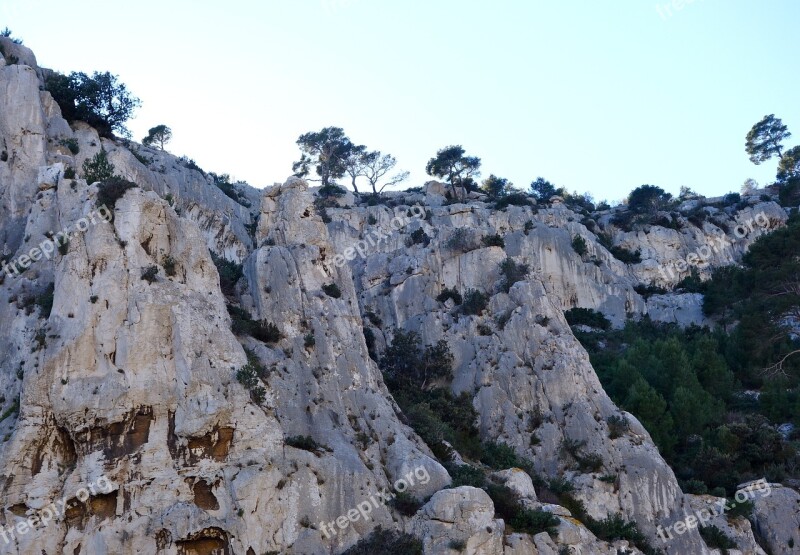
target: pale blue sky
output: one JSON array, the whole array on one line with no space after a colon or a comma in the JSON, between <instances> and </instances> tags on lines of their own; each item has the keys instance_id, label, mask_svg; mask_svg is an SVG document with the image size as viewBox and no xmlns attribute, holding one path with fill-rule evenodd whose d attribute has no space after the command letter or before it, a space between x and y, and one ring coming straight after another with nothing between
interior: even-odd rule
<instances>
[{"instance_id":1,"label":"pale blue sky","mask_svg":"<svg viewBox=\"0 0 800 555\"><path fill-rule=\"evenodd\" d=\"M788 145L800 144L799 76L798 71L800 1L685 0L680 10L666 0L564 1L379 0L185 1L88 1L1 0L0 27L7 25L36 52L40 65L64 71L109 70L117 74L144 103L130 126L138 140L152 126L165 122L175 133L168 150L194 158L206 170L225 172L259 187L286 179L299 155L295 142L299 134L331 125L342 126L354 141L396 155L400 166L413 172L409 186L425 182L424 163L441 147L456 143L483 159L484 177L493 172L525 187L539 174L568 190L589 191L598 199L620 199L639 184L654 183L675 194L683 184L709 196L737 190L748 176L765 183L774 179L775 163L752 166L743 150L745 133L763 114L776 113L795 134Z\"/></svg>"}]
</instances>

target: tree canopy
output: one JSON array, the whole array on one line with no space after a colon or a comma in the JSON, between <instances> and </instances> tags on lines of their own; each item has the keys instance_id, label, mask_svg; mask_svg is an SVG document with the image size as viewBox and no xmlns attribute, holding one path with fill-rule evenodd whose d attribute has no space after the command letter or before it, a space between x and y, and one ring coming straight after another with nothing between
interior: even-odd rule
<instances>
[{"instance_id":1,"label":"tree canopy","mask_svg":"<svg viewBox=\"0 0 800 555\"><path fill-rule=\"evenodd\" d=\"M446 179L450 185L453 197L457 196L456 187L463 187L467 189L474 185L474 178L480 177L481 158L473 156L467 156L463 147L459 145L453 145L439 150L436 156L430 159L426 166L426 172L432 176Z\"/></svg>"},{"instance_id":2,"label":"tree canopy","mask_svg":"<svg viewBox=\"0 0 800 555\"><path fill-rule=\"evenodd\" d=\"M347 170L346 162L355 149L364 147L356 147L340 127L325 127L321 131L306 133L300 136L296 142L302 151L301 159L293 164L293 170L296 177L307 177L310 173L312 166L320 179L323 188L334 184L336 179L343 177Z\"/></svg>"},{"instance_id":3,"label":"tree canopy","mask_svg":"<svg viewBox=\"0 0 800 555\"><path fill-rule=\"evenodd\" d=\"M126 85L120 82L117 76L107 72L94 72L91 77L82 72L73 72L67 76L56 72L46 80L46 87L60 107L63 117L70 122L78 120L83 121L94 127L101 136L111 138L115 132L127 137L131 134L125 126L126 122L133 117L134 110L140 106L141 102L127 90Z\"/></svg>"},{"instance_id":4,"label":"tree canopy","mask_svg":"<svg viewBox=\"0 0 800 555\"><path fill-rule=\"evenodd\" d=\"M163 151L166 143L170 141L172 137L172 130L167 126L162 124L149 129L147 136L142 139L142 144L146 146L155 146Z\"/></svg>"},{"instance_id":5,"label":"tree canopy","mask_svg":"<svg viewBox=\"0 0 800 555\"><path fill-rule=\"evenodd\" d=\"M628 198L628 207L633 212L641 214L654 214L665 207L673 196L659 187L652 185L642 185L631 192Z\"/></svg>"},{"instance_id":6,"label":"tree canopy","mask_svg":"<svg viewBox=\"0 0 800 555\"><path fill-rule=\"evenodd\" d=\"M537 177L530 185L530 193L539 200L544 201L548 200L557 193L556 187L551 183L542 177Z\"/></svg>"},{"instance_id":7,"label":"tree canopy","mask_svg":"<svg viewBox=\"0 0 800 555\"><path fill-rule=\"evenodd\" d=\"M782 149L783 151L782 141L791 137L791 133L787 129L780 118L776 118L774 114L770 114L765 116L751 128L746 137L746 141L745 148L747 153L754 164L758 165L776 156L783 158Z\"/></svg>"}]
</instances>

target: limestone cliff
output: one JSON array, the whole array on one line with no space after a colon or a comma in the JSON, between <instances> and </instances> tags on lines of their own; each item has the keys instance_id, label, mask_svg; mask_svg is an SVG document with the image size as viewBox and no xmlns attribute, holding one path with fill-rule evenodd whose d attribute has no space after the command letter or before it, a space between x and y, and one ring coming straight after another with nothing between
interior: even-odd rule
<instances>
[{"instance_id":1,"label":"limestone cliff","mask_svg":"<svg viewBox=\"0 0 800 555\"><path fill-rule=\"evenodd\" d=\"M237 183L238 201L224 194L207 175L171 154L101 137L87 124L68 125L44 85L44 73L29 50L0 38L19 63L0 63L0 254L7 265L28 256L30 267L0 276L0 385L3 391L0 454L0 524L11 541L0 538L0 553L229 553L340 553L379 526L420 536L428 553L455 553L452 542L463 542L463 552L487 554L639 552L625 542L603 543L563 508L538 501L533 486L517 485L531 505L560 515L557 535L507 533L485 491L467 486L449 489L450 475L410 427L386 387L365 341L365 328L381 353L395 328L417 331L428 344L444 339L454 354L453 392L470 394L482 437L511 445L544 476L570 478L589 515L598 519L619 513L638 524L654 546L674 554L709 552L696 529L663 543L655 527L683 520L696 500L685 495L642 425L612 404L562 313L575 306L601 310L618 325L630 314L683 323L702 321L697 295L663 294L644 298L635 290L642 285L674 286L689 270L665 274L660 269L701 249L727 228L728 247L713 252L708 267L735 262L753 239L787 219L779 205L756 197L744 207L715 215L717 224L625 232L612 225L610 213L588 218L557 202L547 207L513 206L497 211L477 195L462 203L445 203L440 184L388 196L375 207L347 194L322 211L306 182L295 179L261 190ZM376 502L369 515L329 534L324 527L399 480L418 477L412 493L429 501L411 518ZM97 205L98 185L65 175L104 148L120 176L137 184L105 211ZM447 287L491 293L484 314L467 316L435 298ZM278 326L279 335L264 341L231 331L239 310ZM577 471L563 441L576 441L603 462L594 473ZM243 273L233 291L223 291L212 255L242 264ZM19 525L61 499L71 505L61 516L22 532ZM788 527L771 505L758 510L758 526L767 536ZM531 270L521 279L503 288L499 264L508 257ZM263 400L242 386L236 371L255 366ZM640 263L624 264L609 251L611 244L642 253ZM737 536L744 553L759 552L748 526ZM736 227L764 213L766 223L737 238ZM47 238L65 229L70 240L44 255ZM628 420L627 434L609 434L608 418L617 416ZM587 240L588 254L579 257L570 244L577 234ZM502 235L505 246L484 246L483 237ZM82 497L78 492L101 481L109 486Z\"/></svg>"}]
</instances>

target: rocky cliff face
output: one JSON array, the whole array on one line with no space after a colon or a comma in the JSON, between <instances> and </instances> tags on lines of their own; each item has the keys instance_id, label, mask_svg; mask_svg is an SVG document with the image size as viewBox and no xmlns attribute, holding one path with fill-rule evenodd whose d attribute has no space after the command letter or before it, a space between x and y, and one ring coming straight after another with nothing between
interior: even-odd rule
<instances>
[{"instance_id":1,"label":"rocky cliff face","mask_svg":"<svg viewBox=\"0 0 800 555\"><path fill-rule=\"evenodd\" d=\"M702 226L623 233L603 214L590 221L561 204L495 210L479 198L448 204L435 182L416 192L389 194L385 203L370 207L348 194L321 211L306 183L296 179L261 190L238 184L239 203L228 197L203 173L167 153L103 139L87 125L69 126L43 85L44 73L29 50L0 38L19 63L0 65L0 220L4 273L0 281L0 384L3 392L0 455L0 553L146 553L185 554L340 553L376 528L404 530L422 539L427 553L468 553L483 554L639 552L625 542L607 543L597 539L564 508L539 501L530 480L506 475L529 505L560 515L556 536L509 532L484 491L466 486L449 489L450 475L405 421L367 350L365 328L381 353L395 328L418 332L428 344L444 339L454 354L453 392L471 396L483 438L506 443L531 460L541 476L570 478L589 515L598 519L619 513L636 522L655 546L669 553L710 553L695 528L664 542L657 529L682 520L695 509L641 425L611 403L562 313L575 306L599 309L617 324L635 314L684 323L703 321L697 294L663 294L644 299L635 289L642 285L675 285L689 270L661 271L727 235L726 247L715 250L700 269L736 261L753 239L787 219L779 205L756 197L738 210L722 211ZM97 207L98 185L64 176L105 147L119 175L137 184L111 207ZM483 290L491 295L483 314L467 316L435 298L447 287ZM417 498L432 498L411 518L375 500L378 492L394 489L402 479ZM230 331L241 310L278 326L279 335L263 341ZM222 291L213 255L242 264L243 274L233 291ZM583 451L603 461L594 472L578 471L563 442L583 442ZM769 538L787 526L771 504L758 511L758 526ZM508 257L530 271L505 288L499 267ZM614 245L640 251L642 262L627 265L611 254L605 231ZM263 399L236 379L241 368L253 368ZM748 526L736 536L744 553L760 553ZM618 437L608 431L611 416L628 420L628 432ZM48 237L64 230L70 240L48 252ZM570 244L578 234L586 240L588 253L579 257ZM505 246L484 246L483 237L502 235ZM757 221L763 221L738 238L735 225ZM25 270L18 263L24 255L32 261Z\"/></svg>"}]
</instances>

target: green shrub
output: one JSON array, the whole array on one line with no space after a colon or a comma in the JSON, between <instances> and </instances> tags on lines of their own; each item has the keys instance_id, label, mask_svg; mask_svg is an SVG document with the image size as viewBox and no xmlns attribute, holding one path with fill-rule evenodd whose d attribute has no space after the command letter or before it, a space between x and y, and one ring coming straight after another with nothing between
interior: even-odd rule
<instances>
[{"instance_id":1,"label":"green shrub","mask_svg":"<svg viewBox=\"0 0 800 555\"><path fill-rule=\"evenodd\" d=\"M588 253L588 249L587 244L584 238L580 235L576 235L572 240L572 247L575 252L580 256L582 256Z\"/></svg>"},{"instance_id":2,"label":"green shrub","mask_svg":"<svg viewBox=\"0 0 800 555\"><path fill-rule=\"evenodd\" d=\"M102 137L113 138L113 133L118 132L125 136L131 135L124 125L132 116L135 109L140 105L140 101L128 91L125 85L118 81L117 77L109 72L94 72L91 77L81 72L73 72L68 76L55 72L47 78L45 86L59 106L63 116L68 122L83 121L94 127Z\"/></svg>"},{"instance_id":3,"label":"green shrub","mask_svg":"<svg viewBox=\"0 0 800 555\"><path fill-rule=\"evenodd\" d=\"M384 530L379 526L374 532L367 537L362 539L353 546L344 552L342 555L373 555L377 554L386 555L423 555L423 547L422 542L413 536L405 533L394 531Z\"/></svg>"},{"instance_id":4,"label":"green shrub","mask_svg":"<svg viewBox=\"0 0 800 555\"><path fill-rule=\"evenodd\" d=\"M442 339L435 345L422 348L420 335L413 331L405 332L400 329L395 329L392 341L387 348L381 361L381 366L387 380L396 383L400 382L422 386L426 385L428 381L451 377L453 357L446 342Z\"/></svg>"},{"instance_id":5,"label":"green shrub","mask_svg":"<svg viewBox=\"0 0 800 555\"><path fill-rule=\"evenodd\" d=\"M421 244L424 248L430 244L430 238L425 232L422 228L417 228L419 229L414 230L406 240L406 246L410 247L417 244Z\"/></svg>"},{"instance_id":6,"label":"green shrub","mask_svg":"<svg viewBox=\"0 0 800 555\"><path fill-rule=\"evenodd\" d=\"M570 326L581 325L585 325L594 328L598 328L602 330L608 330L611 326L611 322L600 312L592 309L582 308L572 308L564 313L566 319Z\"/></svg>"},{"instance_id":7,"label":"green shrub","mask_svg":"<svg viewBox=\"0 0 800 555\"><path fill-rule=\"evenodd\" d=\"M65 139L61 139L59 142L61 145L67 147L70 152L74 155L77 155L80 151L78 140L74 138L67 138Z\"/></svg>"},{"instance_id":8,"label":"green shrub","mask_svg":"<svg viewBox=\"0 0 800 555\"><path fill-rule=\"evenodd\" d=\"M211 257L218 271L220 279L220 287L222 292L227 296L235 296L235 287L237 283L243 276L243 266L232 261L229 261L211 252Z\"/></svg>"},{"instance_id":9,"label":"green shrub","mask_svg":"<svg viewBox=\"0 0 800 555\"><path fill-rule=\"evenodd\" d=\"M463 315L481 315L488 305L489 299L489 295L474 289L468 289L465 293L461 308Z\"/></svg>"},{"instance_id":10,"label":"green shrub","mask_svg":"<svg viewBox=\"0 0 800 555\"><path fill-rule=\"evenodd\" d=\"M138 187L136 184L118 177L113 177L101 183L98 188L97 199L97 206L100 207L104 206L113 212L117 201L123 197L128 190Z\"/></svg>"},{"instance_id":11,"label":"green shrub","mask_svg":"<svg viewBox=\"0 0 800 555\"><path fill-rule=\"evenodd\" d=\"M391 499L390 505L401 514L407 517L411 517L415 515L418 510L422 507L423 502L407 492L397 492L392 500Z\"/></svg>"},{"instance_id":12,"label":"green shrub","mask_svg":"<svg viewBox=\"0 0 800 555\"><path fill-rule=\"evenodd\" d=\"M624 416L612 415L606 419L609 430L609 439L615 439L621 437L629 430L629 422Z\"/></svg>"},{"instance_id":13,"label":"green shrub","mask_svg":"<svg viewBox=\"0 0 800 555\"><path fill-rule=\"evenodd\" d=\"M36 297L36 303L40 309L41 318L48 319L52 310L54 299L54 284L50 283L43 293Z\"/></svg>"},{"instance_id":14,"label":"green shrub","mask_svg":"<svg viewBox=\"0 0 800 555\"><path fill-rule=\"evenodd\" d=\"M304 336L304 347L309 348L311 348L315 346L315 337L313 333L314 332L310 332Z\"/></svg>"},{"instance_id":15,"label":"green shrub","mask_svg":"<svg viewBox=\"0 0 800 555\"><path fill-rule=\"evenodd\" d=\"M64 172L63 178L67 179L75 179L76 175L75 169L71 167L67 167Z\"/></svg>"},{"instance_id":16,"label":"green shrub","mask_svg":"<svg viewBox=\"0 0 800 555\"><path fill-rule=\"evenodd\" d=\"M454 488L465 485L480 488L484 487L486 483L486 477L483 471L473 466L466 464L457 465L455 464L446 464L445 466L452 479L452 483L450 487Z\"/></svg>"},{"instance_id":17,"label":"green shrub","mask_svg":"<svg viewBox=\"0 0 800 555\"><path fill-rule=\"evenodd\" d=\"M260 404L266 399L266 391L264 387L260 385L259 376L259 368L249 362L249 363L237 371L236 377L239 382L250 392L251 398L256 404ZM251 357L250 353L248 353L248 359Z\"/></svg>"},{"instance_id":18,"label":"green shrub","mask_svg":"<svg viewBox=\"0 0 800 555\"><path fill-rule=\"evenodd\" d=\"M511 193L502 197L495 202L494 208L498 210L505 210L509 205L522 206L530 206L531 204L530 199L523 193Z\"/></svg>"},{"instance_id":19,"label":"green shrub","mask_svg":"<svg viewBox=\"0 0 800 555\"><path fill-rule=\"evenodd\" d=\"M509 292L514 283L525 280L529 272L529 266L525 264L516 262L508 256L504 261L500 263L501 283L502 290L507 293Z\"/></svg>"},{"instance_id":20,"label":"green shrub","mask_svg":"<svg viewBox=\"0 0 800 555\"><path fill-rule=\"evenodd\" d=\"M553 537L557 532L556 528L560 524L560 520L554 514L544 511L527 509L522 506L516 494L509 488L503 485L489 483L485 488L494 503L496 515L504 520L514 531L534 535L545 531Z\"/></svg>"},{"instance_id":21,"label":"green shrub","mask_svg":"<svg viewBox=\"0 0 800 555\"><path fill-rule=\"evenodd\" d=\"M482 241L485 247L498 247L505 248L505 243L503 237L498 234L494 234L483 237Z\"/></svg>"},{"instance_id":22,"label":"green shrub","mask_svg":"<svg viewBox=\"0 0 800 555\"><path fill-rule=\"evenodd\" d=\"M287 445L295 448L317 453L324 450L328 450L327 446L318 443L310 436L297 435L285 439L284 443Z\"/></svg>"},{"instance_id":23,"label":"green shrub","mask_svg":"<svg viewBox=\"0 0 800 555\"><path fill-rule=\"evenodd\" d=\"M85 160L82 167L85 180L90 184L107 180L114 177L115 166L108 160L107 152L103 146L101 150L90 159Z\"/></svg>"},{"instance_id":24,"label":"green shrub","mask_svg":"<svg viewBox=\"0 0 800 555\"><path fill-rule=\"evenodd\" d=\"M457 228L445 243L445 247L457 253L465 253L477 249L478 245L474 236L471 230L466 228Z\"/></svg>"},{"instance_id":25,"label":"green shrub","mask_svg":"<svg viewBox=\"0 0 800 555\"><path fill-rule=\"evenodd\" d=\"M583 441L576 441L565 438L562 445L562 449L568 453L577 463L579 470L583 472L596 472L602 467L603 463L602 459L599 454L593 453L585 454L581 451L587 442Z\"/></svg>"},{"instance_id":26,"label":"green shrub","mask_svg":"<svg viewBox=\"0 0 800 555\"><path fill-rule=\"evenodd\" d=\"M248 312L241 308L229 304L227 307L232 320L232 324L231 328L234 334L239 335L248 335L256 339L265 343L277 343L282 337L280 330L275 324L264 321L256 321L252 319Z\"/></svg>"},{"instance_id":27,"label":"green shrub","mask_svg":"<svg viewBox=\"0 0 800 555\"><path fill-rule=\"evenodd\" d=\"M159 270L157 266L151 265L144 270L141 276L141 279L146 281L151 284L156 281L158 272Z\"/></svg>"},{"instance_id":28,"label":"green shrub","mask_svg":"<svg viewBox=\"0 0 800 555\"><path fill-rule=\"evenodd\" d=\"M167 255L162 258L162 265L164 268L166 275L172 277L176 275L176 270L177 262L171 255Z\"/></svg>"},{"instance_id":29,"label":"green shrub","mask_svg":"<svg viewBox=\"0 0 800 555\"><path fill-rule=\"evenodd\" d=\"M713 525L708 526L701 526L699 530L701 537L709 548L716 549L720 549L723 555L727 555L727 549L735 549L738 547L735 541L730 538L719 528Z\"/></svg>"},{"instance_id":30,"label":"green shrub","mask_svg":"<svg viewBox=\"0 0 800 555\"><path fill-rule=\"evenodd\" d=\"M322 289L330 298L340 298L342 294L340 289L337 284L333 283L322 285Z\"/></svg>"},{"instance_id":31,"label":"green shrub","mask_svg":"<svg viewBox=\"0 0 800 555\"><path fill-rule=\"evenodd\" d=\"M69 246L70 242L68 237L63 237L57 241L59 255L66 256L69 250Z\"/></svg>"},{"instance_id":32,"label":"green shrub","mask_svg":"<svg viewBox=\"0 0 800 555\"><path fill-rule=\"evenodd\" d=\"M627 264L635 264L641 262L641 254L639 250L633 252L623 247L617 246L612 246L609 250L612 255L619 260Z\"/></svg>"},{"instance_id":33,"label":"green shrub","mask_svg":"<svg viewBox=\"0 0 800 555\"><path fill-rule=\"evenodd\" d=\"M463 299L460 293L454 288L444 288L440 294L436 298L436 300L443 303L447 301L448 299L452 299L456 305L460 305L462 303Z\"/></svg>"}]
</instances>

